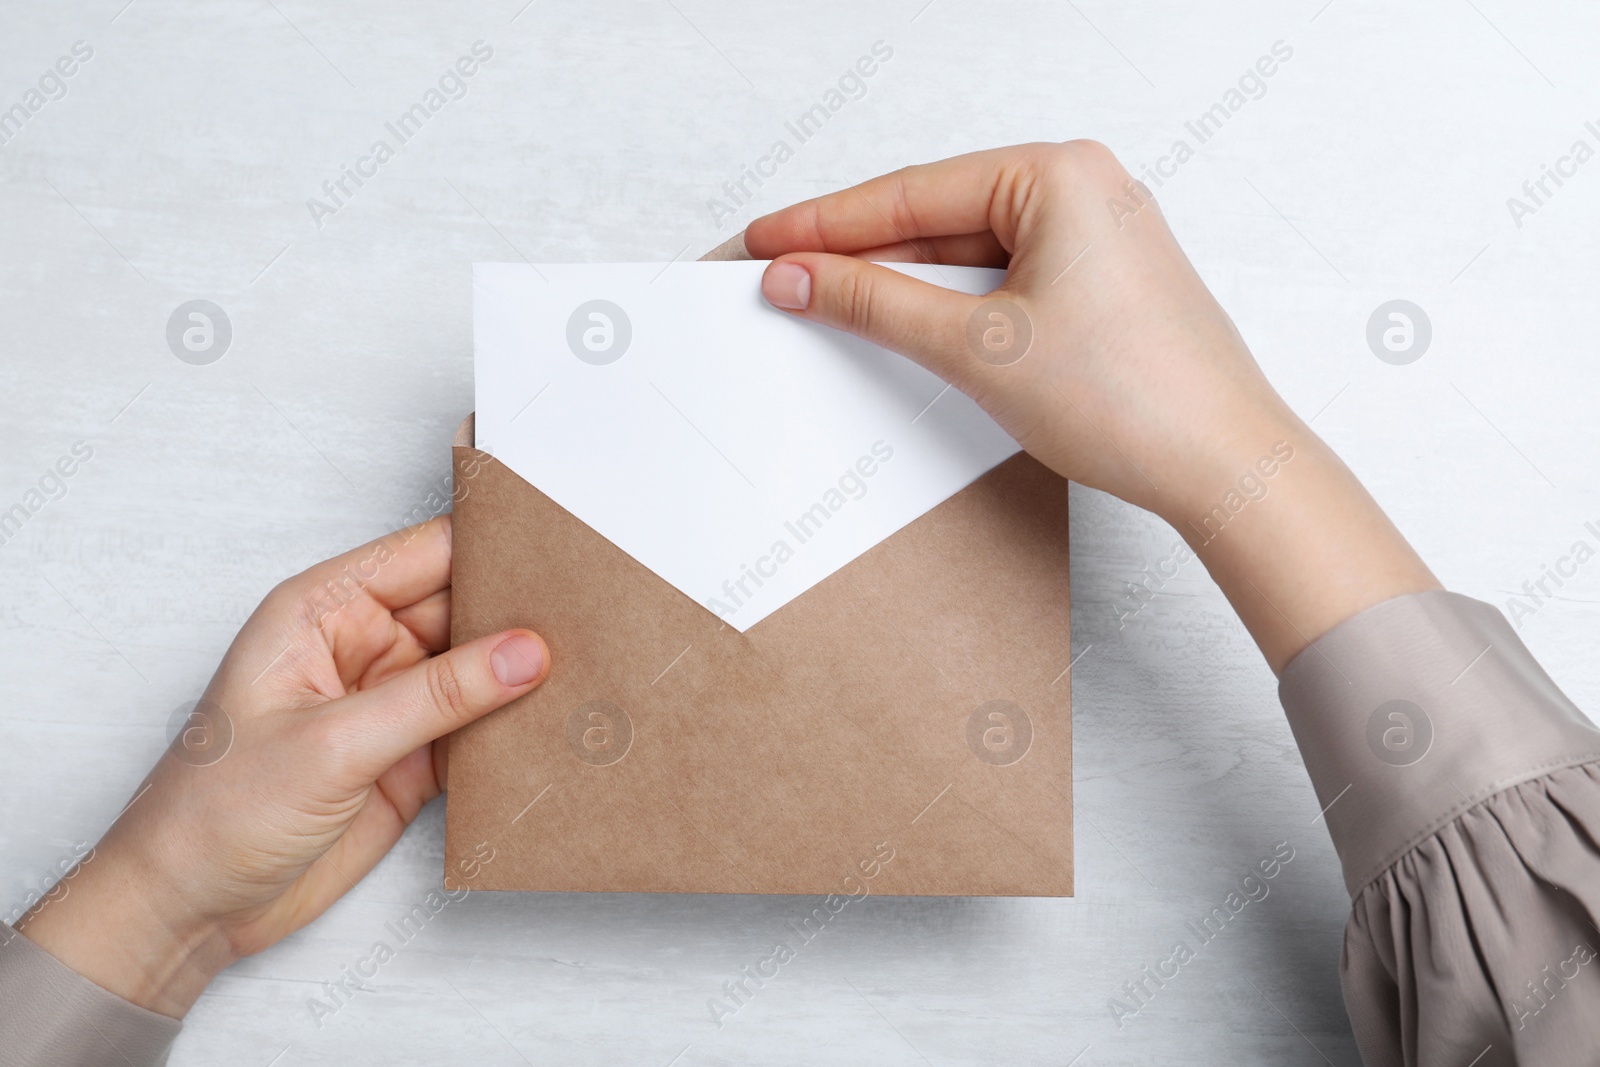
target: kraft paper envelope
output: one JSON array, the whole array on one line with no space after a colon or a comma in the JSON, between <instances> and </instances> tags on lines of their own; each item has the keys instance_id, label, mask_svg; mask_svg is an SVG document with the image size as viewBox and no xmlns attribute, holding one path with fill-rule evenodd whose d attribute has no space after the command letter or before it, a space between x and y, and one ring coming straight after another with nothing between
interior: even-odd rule
<instances>
[{"instance_id":1,"label":"kraft paper envelope","mask_svg":"<svg viewBox=\"0 0 1600 1067\"><path fill-rule=\"evenodd\" d=\"M751 598L743 613L701 592L692 567L667 579L511 468L513 460L662 569L697 547L679 531L656 535L625 513L634 449L660 450L682 466L698 447L722 504L690 525L709 544L764 508L781 507L790 466L768 463L686 390L689 372L727 353L670 352L654 326L699 300L694 279L543 267L538 282L480 266L478 298L506 279L580 324L633 331L631 346L614 362L587 357L569 322L531 318L528 358L548 377L535 399L485 394L486 320L479 310L479 429L469 416L456 439L452 640L459 643L512 626L536 629L551 646L555 668L541 687L451 737L446 862L451 881L489 890L925 895L1070 895L1072 890L1067 483L1010 445L998 452L958 393L906 414L888 441L859 438L840 445L840 455L860 453L852 486L872 484L829 520L833 546L809 528L780 535L799 546L794 562L728 566ZM649 431L616 447L611 468L540 467L554 450L549 428L576 407L594 435L571 446L603 454L639 418ZM750 357L782 371L784 345L844 343L786 331L820 331L767 310L751 334ZM752 570L788 572L788 588L757 605ZM866 418L920 380L882 380L883 396L840 418ZM624 405L661 404L647 417L631 406L612 423L586 389ZM792 378L786 387L810 421L828 417ZM620 297L593 320L562 285L587 298ZM615 392L624 368L660 394ZM818 362L866 360L862 350L819 350ZM764 455L817 431L807 422L775 430L790 435ZM482 420L494 409L498 440L485 440ZM959 439L949 456L928 455L950 436ZM737 459L759 473L739 484ZM701 341L725 346L713 324ZM739 379L732 362L714 383ZM981 279L956 282L981 293Z\"/></svg>"}]
</instances>

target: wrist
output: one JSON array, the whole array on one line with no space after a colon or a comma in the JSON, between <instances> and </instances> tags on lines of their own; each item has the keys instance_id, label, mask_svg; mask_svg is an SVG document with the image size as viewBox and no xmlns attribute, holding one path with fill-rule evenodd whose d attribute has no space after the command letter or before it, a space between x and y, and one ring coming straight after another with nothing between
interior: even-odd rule
<instances>
[{"instance_id":1,"label":"wrist","mask_svg":"<svg viewBox=\"0 0 1600 1067\"><path fill-rule=\"evenodd\" d=\"M1392 597L1441 588L1436 578L1347 466L1312 431L1291 414L1258 439L1255 447L1277 463L1244 462L1249 450L1236 454L1233 480L1209 483L1209 494L1190 499L1167 518L1192 547L1227 596L1275 673L1280 673L1289 660L1335 626L1363 610Z\"/></svg>"},{"instance_id":2,"label":"wrist","mask_svg":"<svg viewBox=\"0 0 1600 1067\"><path fill-rule=\"evenodd\" d=\"M219 925L186 907L176 889L147 863L113 843L101 845L71 873L68 891L42 900L17 922L17 930L83 977L136 1005L173 1018L182 1018L213 977L237 958Z\"/></svg>"},{"instance_id":3,"label":"wrist","mask_svg":"<svg viewBox=\"0 0 1600 1067\"><path fill-rule=\"evenodd\" d=\"M1150 509L1189 538L1206 539L1273 491L1296 464L1302 469L1309 465L1304 461L1320 442L1273 393L1252 403L1243 403L1237 412L1223 415L1210 426L1172 442L1167 448L1171 457L1156 478L1160 485Z\"/></svg>"}]
</instances>

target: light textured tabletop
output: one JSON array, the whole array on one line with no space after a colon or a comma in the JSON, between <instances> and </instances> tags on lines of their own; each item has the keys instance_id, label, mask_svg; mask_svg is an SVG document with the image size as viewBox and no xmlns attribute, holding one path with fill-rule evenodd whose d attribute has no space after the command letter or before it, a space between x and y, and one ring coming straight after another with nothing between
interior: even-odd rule
<instances>
[{"instance_id":1,"label":"light textured tabletop","mask_svg":"<svg viewBox=\"0 0 1600 1067\"><path fill-rule=\"evenodd\" d=\"M115 816L257 599L283 576L397 526L446 481L450 432L471 405L470 265L475 261L668 260L698 256L760 212L898 167L999 143L1096 137L1150 183L1185 247L1289 402L1344 455L1449 587L1516 610L1522 636L1580 706L1600 706L1596 368L1600 267L1600 8L1579 2L1267 0L730 4L701 0L417 2L2 0L0 40L0 111L0 509L25 508L0 545L0 893L8 911ZM849 909L719 1028L707 1005L812 907L805 898L473 895L447 908L331 1016L313 1004L440 881L443 810L436 802L377 870L312 927L224 974L192 1010L171 1062L290 1065L377 1062L1018 1064L1357 1063L1336 980L1347 896L1266 667L1202 568L1191 562L1136 614L1126 584L1169 556L1175 532L1100 493L1073 491L1077 896L1070 900L870 899ZM1285 841L1294 857L1255 901L1132 1015L1125 990ZM189 300L213 301L232 327L223 358L201 366L174 357L167 322ZM1432 338L1411 363L1380 361L1366 338L1374 311L1398 298L1422 309ZM478 42L493 54L402 143L388 129ZM92 454L58 493L29 493L80 441ZM875 42L891 56L828 98ZM786 124L832 101L803 143Z\"/></svg>"}]
</instances>

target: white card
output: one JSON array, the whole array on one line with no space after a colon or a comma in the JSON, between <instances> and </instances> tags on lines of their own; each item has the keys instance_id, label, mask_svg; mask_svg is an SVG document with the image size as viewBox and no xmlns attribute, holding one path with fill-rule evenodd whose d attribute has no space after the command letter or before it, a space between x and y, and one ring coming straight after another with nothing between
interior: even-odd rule
<instances>
[{"instance_id":1,"label":"white card","mask_svg":"<svg viewBox=\"0 0 1600 1067\"><path fill-rule=\"evenodd\" d=\"M669 583L742 632L1014 455L1020 449L973 401L909 360L835 330L798 320L765 304L759 285L765 262L579 265L477 264L474 280L477 445ZM899 269L935 284L981 295L1000 285L1004 272L980 268L896 264Z\"/></svg>"}]
</instances>

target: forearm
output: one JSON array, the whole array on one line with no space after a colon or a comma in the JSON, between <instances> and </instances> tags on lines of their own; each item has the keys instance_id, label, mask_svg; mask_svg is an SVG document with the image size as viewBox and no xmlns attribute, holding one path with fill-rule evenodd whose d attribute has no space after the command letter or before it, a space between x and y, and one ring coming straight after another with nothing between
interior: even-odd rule
<instances>
[{"instance_id":1,"label":"forearm","mask_svg":"<svg viewBox=\"0 0 1600 1067\"><path fill-rule=\"evenodd\" d=\"M1397 596L1440 588L1438 581L1346 465L1299 419L1280 404L1253 413L1221 455L1207 460L1204 471L1172 479L1188 488L1172 494L1161 510L1164 517L1184 536L1230 601L1276 674L1299 652L1340 623L1367 608Z\"/></svg>"}]
</instances>

